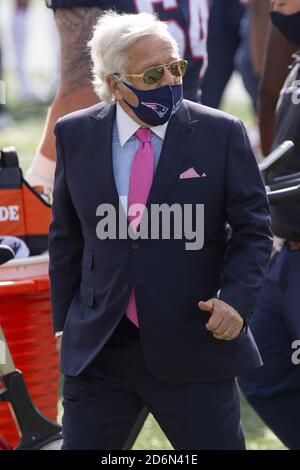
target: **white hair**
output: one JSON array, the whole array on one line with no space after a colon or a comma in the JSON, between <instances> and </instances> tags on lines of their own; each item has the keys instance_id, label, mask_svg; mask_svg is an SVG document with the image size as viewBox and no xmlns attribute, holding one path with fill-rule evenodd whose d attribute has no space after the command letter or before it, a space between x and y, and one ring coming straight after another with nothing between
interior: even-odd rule
<instances>
[{"instance_id":1,"label":"white hair","mask_svg":"<svg viewBox=\"0 0 300 470\"><path fill-rule=\"evenodd\" d=\"M161 21L154 15L148 13L130 14L119 14L112 10L102 14L94 28L92 39L87 43L90 49L93 65L92 69L93 75L93 83L95 92L101 101L111 102L115 99L106 81L105 77L111 74L125 72L126 62L126 56L125 51L139 39L146 36L153 35L164 40L169 42L176 52L178 52L178 46L175 40L169 32L167 24Z\"/></svg>"}]
</instances>

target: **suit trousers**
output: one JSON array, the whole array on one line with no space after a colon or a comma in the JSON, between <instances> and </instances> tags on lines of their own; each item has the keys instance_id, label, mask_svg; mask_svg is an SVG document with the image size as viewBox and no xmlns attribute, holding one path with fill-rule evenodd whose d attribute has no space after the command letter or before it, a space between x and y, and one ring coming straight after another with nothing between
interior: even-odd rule
<instances>
[{"instance_id":1,"label":"suit trousers","mask_svg":"<svg viewBox=\"0 0 300 470\"><path fill-rule=\"evenodd\" d=\"M64 409L63 420L63 450L122 450L127 438L144 406L152 413L174 448L182 450L222 449L241 450L245 448L244 436L240 422L240 402L235 378L215 383L171 383L163 381L152 374L145 362L140 341L139 329L124 315L103 349L79 376L64 376L63 405Z\"/></svg>"}]
</instances>

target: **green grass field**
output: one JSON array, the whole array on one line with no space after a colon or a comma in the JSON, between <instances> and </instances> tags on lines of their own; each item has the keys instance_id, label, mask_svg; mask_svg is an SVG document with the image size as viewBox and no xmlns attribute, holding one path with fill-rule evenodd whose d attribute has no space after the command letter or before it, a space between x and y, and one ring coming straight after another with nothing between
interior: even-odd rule
<instances>
[{"instance_id":1,"label":"green grass field","mask_svg":"<svg viewBox=\"0 0 300 470\"><path fill-rule=\"evenodd\" d=\"M14 103L11 107L11 112L15 122L10 128L0 131L0 148L10 145L15 146L18 152L23 170L27 169L34 155L36 147L41 137L46 114L46 107L41 105L25 105L18 103ZM286 448L281 443L256 415L252 409L242 397L242 421L247 442L247 448L253 450L282 450ZM135 444L134 449L153 450L166 450L172 448L170 444L161 430L154 418L151 415L147 420ZM251 116L250 109L243 105L226 101L223 106L224 109L241 118L248 124L251 120Z\"/></svg>"}]
</instances>

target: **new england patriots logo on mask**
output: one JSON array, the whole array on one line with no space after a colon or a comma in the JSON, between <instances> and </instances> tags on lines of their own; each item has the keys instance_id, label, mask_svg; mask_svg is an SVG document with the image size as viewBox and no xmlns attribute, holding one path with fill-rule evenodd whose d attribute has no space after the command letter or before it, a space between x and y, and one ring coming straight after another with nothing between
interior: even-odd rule
<instances>
[{"instance_id":1,"label":"new england patriots logo on mask","mask_svg":"<svg viewBox=\"0 0 300 470\"><path fill-rule=\"evenodd\" d=\"M168 111L170 109L162 105L157 103L153 103L141 102L141 104L151 109L157 113L160 118L162 118Z\"/></svg>"},{"instance_id":2,"label":"new england patriots logo on mask","mask_svg":"<svg viewBox=\"0 0 300 470\"><path fill-rule=\"evenodd\" d=\"M126 83L126 87L133 92L137 99L139 105L135 106L128 101L124 100L138 118L139 119L150 126L157 126L165 124L177 110L181 103L183 98L183 89L182 84L174 85L168 85L153 89L147 90L139 90Z\"/></svg>"}]
</instances>

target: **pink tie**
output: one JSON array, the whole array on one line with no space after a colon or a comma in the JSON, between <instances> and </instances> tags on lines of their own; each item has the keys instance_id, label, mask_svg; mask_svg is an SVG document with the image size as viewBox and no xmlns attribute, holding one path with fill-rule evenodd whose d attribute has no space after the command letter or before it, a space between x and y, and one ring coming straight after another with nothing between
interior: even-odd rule
<instances>
[{"instance_id":1,"label":"pink tie","mask_svg":"<svg viewBox=\"0 0 300 470\"><path fill-rule=\"evenodd\" d=\"M133 159L131 169L130 182L128 200L128 209L135 204L142 204L137 217L134 215L128 215L128 219L133 230L137 232L140 222L149 194L153 179L154 169L154 154L151 142L151 131L148 129L140 128L135 134L140 141L140 145ZM126 314L129 319L138 327L139 325L137 314L137 309L136 305L134 287L131 292L130 298Z\"/></svg>"}]
</instances>

